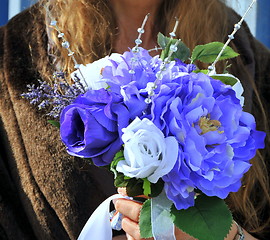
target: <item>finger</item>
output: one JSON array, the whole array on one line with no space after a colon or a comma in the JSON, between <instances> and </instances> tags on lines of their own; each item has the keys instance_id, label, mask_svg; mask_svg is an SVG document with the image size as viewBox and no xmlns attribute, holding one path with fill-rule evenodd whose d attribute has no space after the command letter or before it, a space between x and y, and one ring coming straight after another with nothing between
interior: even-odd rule
<instances>
[{"instance_id":1,"label":"finger","mask_svg":"<svg viewBox=\"0 0 270 240\"><path fill-rule=\"evenodd\" d=\"M126 232L127 240L155 240L152 238L146 238L148 239L142 238L140 237L140 233L139 224L135 222L134 222L128 218L124 217L122 223L122 229Z\"/></svg>"},{"instance_id":2,"label":"finger","mask_svg":"<svg viewBox=\"0 0 270 240\"><path fill-rule=\"evenodd\" d=\"M118 188L117 189L118 193L122 195L123 196L128 196L127 193L126 188L122 187Z\"/></svg>"},{"instance_id":3,"label":"finger","mask_svg":"<svg viewBox=\"0 0 270 240\"><path fill-rule=\"evenodd\" d=\"M137 223L126 217L124 217L122 221L122 228L127 234L128 240L138 240L142 239L140 237L140 232L138 223Z\"/></svg>"},{"instance_id":4,"label":"finger","mask_svg":"<svg viewBox=\"0 0 270 240\"><path fill-rule=\"evenodd\" d=\"M128 234L126 234L127 240L135 240L133 237Z\"/></svg>"},{"instance_id":5,"label":"finger","mask_svg":"<svg viewBox=\"0 0 270 240\"><path fill-rule=\"evenodd\" d=\"M121 213L125 216L129 218L133 221L138 222L139 220L139 216L142 206L142 204L140 203L125 199L118 199L115 203L115 209Z\"/></svg>"}]
</instances>

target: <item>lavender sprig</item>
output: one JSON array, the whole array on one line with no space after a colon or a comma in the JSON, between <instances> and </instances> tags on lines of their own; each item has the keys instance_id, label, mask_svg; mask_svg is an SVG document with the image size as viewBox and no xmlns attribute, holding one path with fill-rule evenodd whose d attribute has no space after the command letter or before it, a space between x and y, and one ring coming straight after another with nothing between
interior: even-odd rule
<instances>
[{"instance_id":1,"label":"lavender sprig","mask_svg":"<svg viewBox=\"0 0 270 240\"><path fill-rule=\"evenodd\" d=\"M49 113L48 111L47 115L56 119L59 118L60 113L63 109L74 101L77 97L86 92L78 77L75 76L73 84L69 84L66 80L65 74L63 72L59 72L54 74L54 84L50 84L45 81L38 80L39 84L37 87L35 84L27 85L28 91L29 92L21 94L22 97L29 100L31 104L37 105L39 110L43 109L48 108Z\"/></svg>"}]
</instances>

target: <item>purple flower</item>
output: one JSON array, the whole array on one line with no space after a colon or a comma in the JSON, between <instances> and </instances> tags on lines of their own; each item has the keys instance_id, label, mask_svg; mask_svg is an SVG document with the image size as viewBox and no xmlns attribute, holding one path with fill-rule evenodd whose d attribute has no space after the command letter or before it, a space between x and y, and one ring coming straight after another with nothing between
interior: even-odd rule
<instances>
[{"instance_id":1,"label":"purple flower","mask_svg":"<svg viewBox=\"0 0 270 240\"><path fill-rule=\"evenodd\" d=\"M121 57L117 58L109 58L111 64L103 69L102 74L103 78L109 85L114 92L120 92L122 87L133 82L139 90L145 88L147 83L155 81L157 71L159 71L162 61L158 57L154 57L154 58L149 55L148 51L144 49L140 49L139 53L134 53L130 51L125 52Z\"/></svg>"},{"instance_id":2,"label":"purple flower","mask_svg":"<svg viewBox=\"0 0 270 240\"><path fill-rule=\"evenodd\" d=\"M111 61L110 65L105 67L102 72L102 80L108 83L113 92L117 92L120 93L122 88L130 86L135 85L138 90L145 89L148 82L153 82L157 79L157 75L161 70L163 66L163 62L158 56L154 57L150 56L147 50L140 48L140 51L137 53L133 53L132 51L128 51L121 55L117 58L113 56L107 60ZM166 65L166 70L162 71L162 83L172 82L175 79L181 76L191 73L196 68L195 65L190 64L186 64L179 60L174 61Z\"/></svg>"},{"instance_id":3,"label":"purple flower","mask_svg":"<svg viewBox=\"0 0 270 240\"><path fill-rule=\"evenodd\" d=\"M190 170L184 160L186 155L182 152L180 152L179 155L178 160L169 174L165 175L162 179L163 179L165 183L164 187L167 197L173 201L177 209L186 209L194 205L194 198L195 194L194 189L195 188L194 184L190 179Z\"/></svg>"},{"instance_id":4,"label":"purple flower","mask_svg":"<svg viewBox=\"0 0 270 240\"><path fill-rule=\"evenodd\" d=\"M120 136L122 135L121 129L129 125L130 115L122 100L122 97L115 93L109 92L104 89L98 90L88 90L85 94L78 97L74 102L74 103L68 106L62 111L60 119L60 132L62 140L66 146L69 154L75 156L86 158L92 158L95 165L99 166L108 165L112 161L115 154L120 150L122 143Z\"/></svg>"},{"instance_id":5,"label":"purple flower","mask_svg":"<svg viewBox=\"0 0 270 240\"><path fill-rule=\"evenodd\" d=\"M150 56L147 50L140 48L139 53L133 53L132 51L128 51L121 55L109 57L108 59L111 63L103 69L101 81L107 82L111 91L122 95L125 103L132 115L133 120L138 116L140 117L147 107L144 100L148 97L147 90L147 84L155 81L163 66L163 62L158 56L154 57ZM195 65L182 63L179 59L166 65L166 70L162 72L162 83L172 82L180 77L187 75L195 69ZM157 87L156 92L160 89Z\"/></svg>"},{"instance_id":6,"label":"purple flower","mask_svg":"<svg viewBox=\"0 0 270 240\"><path fill-rule=\"evenodd\" d=\"M132 51L128 51L123 54L117 58L109 58L111 64L103 69L102 74L102 81L105 81L110 86L110 90L123 96L124 102L132 114L132 118L135 119L135 117L140 117L147 106L146 105L144 100L147 96L146 92L141 92L141 90L146 88L148 82L154 82L156 78L156 74L159 70L162 62L158 57L153 58L150 56L147 50L142 49L137 53L133 53Z\"/></svg>"},{"instance_id":7,"label":"purple flower","mask_svg":"<svg viewBox=\"0 0 270 240\"><path fill-rule=\"evenodd\" d=\"M250 165L249 160L255 155L257 148L264 148L264 140L265 134L255 129L255 120L251 114L243 112L239 101L231 87L217 80L211 79L208 75L192 73L179 78L174 82L164 84L160 86L160 92L153 98L152 113L153 122L164 132L165 136L175 136L179 143L183 153L171 172L164 176L165 188L168 198L172 200L178 209L183 209L193 205L192 197L195 195L191 188L198 189L209 196L216 196L220 198L226 198L229 193L237 191L241 185L241 179L244 173L249 169Z\"/></svg>"}]
</instances>

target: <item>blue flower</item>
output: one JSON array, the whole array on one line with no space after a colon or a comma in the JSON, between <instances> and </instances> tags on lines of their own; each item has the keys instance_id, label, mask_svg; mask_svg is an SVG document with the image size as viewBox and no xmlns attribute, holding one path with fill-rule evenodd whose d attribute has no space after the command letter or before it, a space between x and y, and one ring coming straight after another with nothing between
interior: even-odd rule
<instances>
[{"instance_id":1,"label":"blue flower","mask_svg":"<svg viewBox=\"0 0 270 240\"><path fill-rule=\"evenodd\" d=\"M241 179L251 166L249 160L254 157L257 149L264 147L264 141L265 133L256 130L255 120L251 114L243 112L241 104L231 87L217 80L212 79L208 76L201 73L198 74L193 73L183 76L170 83L161 84L159 93L154 96L151 115L153 121L163 132L167 136L175 136L179 143L182 153L172 171L163 177L165 184L165 188L168 198L172 200L178 209L184 209L193 205L194 192L192 188L198 189L209 196L216 196L223 199L227 197L230 192L236 192L241 185Z\"/></svg>"},{"instance_id":2,"label":"blue flower","mask_svg":"<svg viewBox=\"0 0 270 240\"><path fill-rule=\"evenodd\" d=\"M194 189L195 188L194 184L190 179L190 174L191 172L184 160L186 155L182 152L180 152L178 158L178 160L169 174L165 175L162 179L163 179L165 183L164 187L166 194L168 198L169 199L173 201L177 209L186 209L194 205L194 198L195 194Z\"/></svg>"},{"instance_id":3,"label":"blue flower","mask_svg":"<svg viewBox=\"0 0 270 240\"><path fill-rule=\"evenodd\" d=\"M120 150L122 143L120 136L122 135L121 129L129 125L130 115L122 100L122 97L114 93L109 92L104 89L98 90L88 90L85 94L80 96L71 104L62 111L60 118L60 132L62 140L66 146L69 154L75 156L86 158L92 158L95 165L100 166L108 165L112 161L115 154Z\"/></svg>"},{"instance_id":4,"label":"blue flower","mask_svg":"<svg viewBox=\"0 0 270 240\"><path fill-rule=\"evenodd\" d=\"M177 209L186 209L194 204L194 199L196 192L201 192L209 196L216 196L223 199L227 197L230 192L237 192L241 184L241 179L251 166L249 160L255 156L257 148L264 148L265 133L257 131L254 117L250 114L243 111L240 101L232 87L201 73L194 73L195 66L181 62L180 60L172 61L165 66L160 57L151 57L146 50L140 49L139 53L126 52L122 55L115 55L105 59L109 62L98 75L99 80L108 84L109 89L91 90L78 97L75 102L64 109L61 115L61 137L71 155L89 158L98 166L108 165L112 160L116 152L120 150L123 143L121 139L122 129L127 127L131 121L137 117L140 119L147 118L152 121L155 126L163 132L165 138L173 136L179 149L176 162L170 172L162 177L165 184L164 188L168 198L173 201ZM146 104L145 100L149 97L149 88L153 94L150 104Z\"/></svg>"},{"instance_id":5,"label":"blue flower","mask_svg":"<svg viewBox=\"0 0 270 240\"><path fill-rule=\"evenodd\" d=\"M110 87L110 91L123 95L124 102L132 115L133 120L138 116L140 117L144 111L145 114L147 106L144 100L148 97L147 90L147 84L155 82L159 73L160 73L163 66L163 61L158 56L154 57L150 56L147 50L140 48L139 53L134 53L131 51L127 51L122 55L118 55L117 58L113 56L107 59L112 62L103 69L101 81L107 82ZM162 83L172 82L180 77L187 75L197 68L191 64L186 64L179 60L166 64L166 70L161 72L162 78ZM156 92L160 89L158 84Z\"/></svg>"}]
</instances>

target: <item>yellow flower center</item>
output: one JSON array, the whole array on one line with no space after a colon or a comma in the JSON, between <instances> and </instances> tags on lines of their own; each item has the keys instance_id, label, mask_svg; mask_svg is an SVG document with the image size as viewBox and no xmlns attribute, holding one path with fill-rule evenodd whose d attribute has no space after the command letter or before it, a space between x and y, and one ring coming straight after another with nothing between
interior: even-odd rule
<instances>
[{"instance_id":1,"label":"yellow flower center","mask_svg":"<svg viewBox=\"0 0 270 240\"><path fill-rule=\"evenodd\" d=\"M211 120L210 117L208 117L204 116L200 118L199 123L198 123L201 130L202 130L201 135L202 135L208 132L212 131L216 131L220 128L221 124L218 120ZM223 131L218 131L219 133L223 133Z\"/></svg>"}]
</instances>

